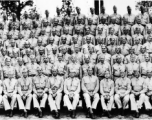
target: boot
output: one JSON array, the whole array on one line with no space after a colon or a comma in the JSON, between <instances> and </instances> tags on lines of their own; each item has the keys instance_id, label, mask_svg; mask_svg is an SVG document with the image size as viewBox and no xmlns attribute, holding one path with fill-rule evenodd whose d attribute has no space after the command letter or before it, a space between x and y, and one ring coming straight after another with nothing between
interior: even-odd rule
<instances>
[{"instance_id":1,"label":"boot","mask_svg":"<svg viewBox=\"0 0 152 120\"><path fill-rule=\"evenodd\" d=\"M112 118L112 116L110 112L111 111L107 111L108 118Z\"/></svg>"},{"instance_id":2,"label":"boot","mask_svg":"<svg viewBox=\"0 0 152 120\"><path fill-rule=\"evenodd\" d=\"M90 113L91 118L94 119L95 119L95 117L94 113Z\"/></svg>"},{"instance_id":3,"label":"boot","mask_svg":"<svg viewBox=\"0 0 152 120\"><path fill-rule=\"evenodd\" d=\"M88 108L87 111L86 118L90 118L90 108Z\"/></svg>"},{"instance_id":4,"label":"boot","mask_svg":"<svg viewBox=\"0 0 152 120\"><path fill-rule=\"evenodd\" d=\"M135 114L135 118L139 118L140 115L139 112L136 112Z\"/></svg>"},{"instance_id":5,"label":"boot","mask_svg":"<svg viewBox=\"0 0 152 120\"><path fill-rule=\"evenodd\" d=\"M60 113L58 112L56 112L55 118L58 119L60 118Z\"/></svg>"},{"instance_id":6,"label":"boot","mask_svg":"<svg viewBox=\"0 0 152 120\"><path fill-rule=\"evenodd\" d=\"M27 118L28 116L27 112L24 112L24 117Z\"/></svg>"},{"instance_id":7,"label":"boot","mask_svg":"<svg viewBox=\"0 0 152 120\"><path fill-rule=\"evenodd\" d=\"M152 110L149 110L149 116L152 117Z\"/></svg>"},{"instance_id":8,"label":"boot","mask_svg":"<svg viewBox=\"0 0 152 120\"><path fill-rule=\"evenodd\" d=\"M71 117L74 119L75 119L76 115L76 113L74 109Z\"/></svg>"},{"instance_id":9,"label":"boot","mask_svg":"<svg viewBox=\"0 0 152 120\"><path fill-rule=\"evenodd\" d=\"M10 114L10 110L7 110L6 112L6 116L9 116Z\"/></svg>"},{"instance_id":10,"label":"boot","mask_svg":"<svg viewBox=\"0 0 152 120\"><path fill-rule=\"evenodd\" d=\"M103 110L101 116L101 117L106 116L106 112L107 111Z\"/></svg>"},{"instance_id":11,"label":"boot","mask_svg":"<svg viewBox=\"0 0 152 120\"><path fill-rule=\"evenodd\" d=\"M39 118L42 118L43 116L42 111L40 111L39 114Z\"/></svg>"},{"instance_id":12,"label":"boot","mask_svg":"<svg viewBox=\"0 0 152 120\"><path fill-rule=\"evenodd\" d=\"M13 117L13 110L10 110L10 115L8 116Z\"/></svg>"},{"instance_id":13,"label":"boot","mask_svg":"<svg viewBox=\"0 0 152 120\"><path fill-rule=\"evenodd\" d=\"M71 117L73 112L73 110L69 110L67 116L67 117Z\"/></svg>"}]
</instances>

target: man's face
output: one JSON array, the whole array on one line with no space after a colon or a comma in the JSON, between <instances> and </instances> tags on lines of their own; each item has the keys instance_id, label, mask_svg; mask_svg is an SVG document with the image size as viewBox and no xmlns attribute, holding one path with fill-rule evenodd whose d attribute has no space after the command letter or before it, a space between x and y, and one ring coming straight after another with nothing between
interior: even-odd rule
<instances>
[{"instance_id":1,"label":"man's face","mask_svg":"<svg viewBox=\"0 0 152 120\"><path fill-rule=\"evenodd\" d=\"M131 8L129 6L127 9L128 13L131 13Z\"/></svg>"},{"instance_id":2,"label":"man's face","mask_svg":"<svg viewBox=\"0 0 152 120\"><path fill-rule=\"evenodd\" d=\"M114 5L113 10L116 14L117 10L117 9Z\"/></svg>"},{"instance_id":3,"label":"man's face","mask_svg":"<svg viewBox=\"0 0 152 120\"><path fill-rule=\"evenodd\" d=\"M145 61L148 62L149 62L150 59L149 56L145 56Z\"/></svg>"},{"instance_id":4,"label":"man's face","mask_svg":"<svg viewBox=\"0 0 152 120\"><path fill-rule=\"evenodd\" d=\"M134 49L131 48L129 51L131 55L132 54L134 53Z\"/></svg>"},{"instance_id":5,"label":"man's face","mask_svg":"<svg viewBox=\"0 0 152 120\"><path fill-rule=\"evenodd\" d=\"M19 60L18 63L21 67L23 65L23 61L21 60Z\"/></svg>"},{"instance_id":6,"label":"man's face","mask_svg":"<svg viewBox=\"0 0 152 120\"><path fill-rule=\"evenodd\" d=\"M56 51L58 50L54 49L52 50L53 54L56 54L58 52Z\"/></svg>"},{"instance_id":7,"label":"man's face","mask_svg":"<svg viewBox=\"0 0 152 120\"><path fill-rule=\"evenodd\" d=\"M105 78L108 78L106 79L110 78L110 73L108 72L106 73L105 74Z\"/></svg>"},{"instance_id":8,"label":"man's face","mask_svg":"<svg viewBox=\"0 0 152 120\"><path fill-rule=\"evenodd\" d=\"M146 48L141 48L141 53L145 53L146 52Z\"/></svg>"},{"instance_id":9,"label":"man's face","mask_svg":"<svg viewBox=\"0 0 152 120\"><path fill-rule=\"evenodd\" d=\"M79 48L77 47L75 47L75 52L78 53L79 52Z\"/></svg>"},{"instance_id":10,"label":"man's face","mask_svg":"<svg viewBox=\"0 0 152 120\"><path fill-rule=\"evenodd\" d=\"M2 55L5 56L6 55L6 51L4 50L2 50Z\"/></svg>"},{"instance_id":11,"label":"man's face","mask_svg":"<svg viewBox=\"0 0 152 120\"><path fill-rule=\"evenodd\" d=\"M91 41L91 38L87 38L86 40L89 45Z\"/></svg>"},{"instance_id":12,"label":"man's face","mask_svg":"<svg viewBox=\"0 0 152 120\"><path fill-rule=\"evenodd\" d=\"M45 63L48 63L48 58L45 57L44 60Z\"/></svg>"},{"instance_id":13,"label":"man's face","mask_svg":"<svg viewBox=\"0 0 152 120\"><path fill-rule=\"evenodd\" d=\"M130 59L131 62L135 62L135 57L132 56Z\"/></svg>"},{"instance_id":14,"label":"man's face","mask_svg":"<svg viewBox=\"0 0 152 120\"><path fill-rule=\"evenodd\" d=\"M76 10L79 15L80 13L80 9L77 8Z\"/></svg>"},{"instance_id":15,"label":"man's face","mask_svg":"<svg viewBox=\"0 0 152 120\"><path fill-rule=\"evenodd\" d=\"M152 72L148 72L147 74L148 78L151 78L152 74Z\"/></svg>"},{"instance_id":16,"label":"man's face","mask_svg":"<svg viewBox=\"0 0 152 120\"><path fill-rule=\"evenodd\" d=\"M104 46L102 49L103 54L104 53L106 53L106 48Z\"/></svg>"},{"instance_id":17,"label":"man's face","mask_svg":"<svg viewBox=\"0 0 152 120\"><path fill-rule=\"evenodd\" d=\"M93 70L88 70L88 74L90 77L93 73Z\"/></svg>"},{"instance_id":18,"label":"man's face","mask_svg":"<svg viewBox=\"0 0 152 120\"><path fill-rule=\"evenodd\" d=\"M135 72L134 75L136 78L139 78L139 72Z\"/></svg>"},{"instance_id":19,"label":"man's face","mask_svg":"<svg viewBox=\"0 0 152 120\"><path fill-rule=\"evenodd\" d=\"M125 76L125 72L122 72L121 75L122 78L126 77Z\"/></svg>"},{"instance_id":20,"label":"man's face","mask_svg":"<svg viewBox=\"0 0 152 120\"><path fill-rule=\"evenodd\" d=\"M42 41L38 41L37 43L39 47L40 46L42 45Z\"/></svg>"},{"instance_id":21,"label":"man's face","mask_svg":"<svg viewBox=\"0 0 152 120\"><path fill-rule=\"evenodd\" d=\"M123 44L126 44L126 39L123 38L122 41Z\"/></svg>"},{"instance_id":22,"label":"man's face","mask_svg":"<svg viewBox=\"0 0 152 120\"><path fill-rule=\"evenodd\" d=\"M116 57L116 61L119 65L121 62L121 58L119 56L117 59Z\"/></svg>"},{"instance_id":23,"label":"man's face","mask_svg":"<svg viewBox=\"0 0 152 120\"><path fill-rule=\"evenodd\" d=\"M85 63L87 63L88 64L90 60L89 57L87 58L85 58Z\"/></svg>"},{"instance_id":24,"label":"man's face","mask_svg":"<svg viewBox=\"0 0 152 120\"><path fill-rule=\"evenodd\" d=\"M69 30L68 29L64 29L64 34L69 34Z\"/></svg>"},{"instance_id":25,"label":"man's face","mask_svg":"<svg viewBox=\"0 0 152 120\"><path fill-rule=\"evenodd\" d=\"M65 48L64 49L63 47L62 52L64 55L67 51L67 49Z\"/></svg>"},{"instance_id":26,"label":"man's face","mask_svg":"<svg viewBox=\"0 0 152 120\"><path fill-rule=\"evenodd\" d=\"M121 50L119 49L121 48L116 48L115 50L117 54L119 54Z\"/></svg>"},{"instance_id":27,"label":"man's face","mask_svg":"<svg viewBox=\"0 0 152 120\"><path fill-rule=\"evenodd\" d=\"M123 31L126 36L128 34L128 30L126 29L123 30Z\"/></svg>"},{"instance_id":28,"label":"man's face","mask_svg":"<svg viewBox=\"0 0 152 120\"><path fill-rule=\"evenodd\" d=\"M62 43L65 44L66 44L66 38L61 38Z\"/></svg>"},{"instance_id":29,"label":"man's face","mask_svg":"<svg viewBox=\"0 0 152 120\"><path fill-rule=\"evenodd\" d=\"M52 72L53 76L57 76L57 72L58 74L57 70L53 70Z\"/></svg>"},{"instance_id":30,"label":"man's face","mask_svg":"<svg viewBox=\"0 0 152 120\"><path fill-rule=\"evenodd\" d=\"M35 62L35 58L31 58L31 62L34 63Z\"/></svg>"},{"instance_id":31,"label":"man's face","mask_svg":"<svg viewBox=\"0 0 152 120\"><path fill-rule=\"evenodd\" d=\"M25 79L28 75L28 72L23 72L22 74Z\"/></svg>"},{"instance_id":32,"label":"man's face","mask_svg":"<svg viewBox=\"0 0 152 120\"><path fill-rule=\"evenodd\" d=\"M58 56L58 60L61 61L62 61L62 56Z\"/></svg>"},{"instance_id":33,"label":"man's face","mask_svg":"<svg viewBox=\"0 0 152 120\"><path fill-rule=\"evenodd\" d=\"M71 78L74 78L75 76L75 72L71 72L70 75Z\"/></svg>"},{"instance_id":34,"label":"man's face","mask_svg":"<svg viewBox=\"0 0 152 120\"><path fill-rule=\"evenodd\" d=\"M111 39L110 42L113 46L115 42L115 40L113 39Z\"/></svg>"},{"instance_id":35,"label":"man's face","mask_svg":"<svg viewBox=\"0 0 152 120\"><path fill-rule=\"evenodd\" d=\"M7 60L6 63L7 67L8 66L12 63L11 62Z\"/></svg>"},{"instance_id":36,"label":"man's face","mask_svg":"<svg viewBox=\"0 0 152 120\"><path fill-rule=\"evenodd\" d=\"M147 29L147 33L150 34L151 34L151 29Z\"/></svg>"},{"instance_id":37,"label":"man's face","mask_svg":"<svg viewBox=\"0 0 152 120\"><path fill-rule=\"evenodd\" d=\"M42 69L38 70L37 69L38 75L42 75Z\"/></svg>"}]
</instances>

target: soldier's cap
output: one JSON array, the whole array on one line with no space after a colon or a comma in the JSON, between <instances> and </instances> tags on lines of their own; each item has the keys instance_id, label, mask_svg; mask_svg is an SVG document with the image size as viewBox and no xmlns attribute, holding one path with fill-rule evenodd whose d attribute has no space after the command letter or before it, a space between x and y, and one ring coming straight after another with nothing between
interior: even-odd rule
<instances>
[{"instance_id":1,"label":"soldier's cap","mask_svg":"<svg viewBox=\"0 0 152 120\"><path fill-rule=\"evenodd\" d=\"M42 46L41 46L37 49L39 50L43 50L46 49Z\"/></svg>"},{"instance_id":2,"label":"soldier's cap","mask_svg":"<svg viewBox=\"0 0 152 120\"><path fill-rule=\"evenodd\" d=\"M39 37L37 42L42 42L42 39L40 38Z\"/></svg>"},{"instance_id":3,"label":"soldier's cap","mask_svg":"<svg viewBox=\"0 0 152 120\"><path fill-rule=\"evenodd\" d=\"M41 29L41 32L45 32L45 29Z\"/></svg>"},{"instance_id":4,"label":"soldier's cap","mask_svg":"<svg viewBox=\"0 0 152 120\"><path fill-rule=\"evenodd\" d=\"M66 27L64 27L63 29L64 31L68 31L70 30Z\"/></svg>"},{"instance_id":5,"label":"soldier's cap","mask_svg":"<svg viewBox=\"0 0 152 120\"><path fill-rule=\"evenodd\" d=\"M62 53L58 53L57 55L58 57L62 57L64 55Z\"/></svg>"},{"instance_id":6,"label":"soldier's cap","mask_svg":"<svg viewBox=\"0 0 152 120\"><path fill-rule=\"evenodd\" d=\"M73 39L77 39L78 37L76 34L72 36Z\"/></svg>"},{"instance_id":7,"label":"soldier's cap","mask_svg":"<svg viewBox=\"0 0 152 120\"><path fill-rule=\"evenodd\" d=\"M57 69L58 71L57 66L53 65L52 67L52 71L57 71Z\"/></svg>"},{"instance_id":8,"label":"soldier's cap","mask_svg":"<svg viewBox=\"0 0 152 120\"><path fill-rule=\"evenodd\" d=\"M86 39L87 40L91 40L91 37L87 36Z\"/></svg>"},{"instance_id":9,"label":"soldier's cap","mask_svg":"<svg viewBox=\"0 0 152 120\"><path fill-rule=\"evenodd\" d=\"M27 68L25 66L22 71L22 73L28 72Z\"/></svg>"},{"instance_id":10,"label":"soldier's cap","mask_svg":"<svg viewBox=\"0 0 152 120\"><path fill-rule=\"evenodd\" d=\"M56 23L60 21L56 18L54 18L54 22Z\"/></svg>"},{"instance_id":11,"label":"soldier's cap","mask_svg":"<svg viewBox=\"0 0 152 120\"><path fill-rule=\"evenodd\" d=\"M69 72L72 73L76 73L76 71L77 70L73 69Z\"/></svg>"},{"instance_id":12,"label":"soldier's cap","mask_svg":"<svg viewBox=\"0 0 152 120\"><path fill-rule=\"evenodd\" d=\"M44 55L43 54L43 59L48 59L48 56Z\"/></svg>"},{"instance_id":13,"label":"soldier's cap","mask_svg":"<svg viewBox=\"0 0 152 120\"><path fill-rule=\"evenodd\" d=\"M39 66L37 67L37 71L42 70L42 68L43 67Z\"/></svg>"},{"instance_id":14,"label":"soldier's cap","mask_svg":"<svg viewBox=\"0 0 152 120\"><path fill-rule=\"evenodd\" d=\"M50 36L52 37L48 37L48 40L53 41L54 41L54 37Z\"/></svg>"},{"instance_id":15,"label":"soldier's cap","mask_svg":"<svg viewBox=\"0 0 152 120\"><path fill-rule=\"evenodd\" d=\"M98 56L98 59L105 59L105 55L101 54Z\"/></svg>"},{"instance_id":16,"label":"soldier's cap","mask_svg":"<svg viewBox=\"0 0 152 120\"><path fill-rule=\"evenodd\" d=\"M5 61L10 62L11 60L10 56L9 58L8 56L5 60Z\"/></svg>"},{"instance_id":17,"label":"soldier's cap","mask_svg":"<svg viewBox=\"0 0 152 120\"><path fill-rule=\"evenodd\" d=\"M52 28L52 32L56 32L56 29L54 28Z\"/></svg>"},{"instance_id":18,"label":"soldier's cap","mask_svg":"<svg viewBox=\"0 0 152 120\"><path fill-rule=\"evenodd\" d=\"M92 65L91 67L90 65L87 70L90 71L94 70L93 69Z\"/></svg>"},{"instance_id":19,"label":"soldier's cap","mask_svg":"<svg viewBox=\"0 0 152 120\"><path fill-rule=\"evenodd\" d=\"M105 46L107 45L102 45L102 47L101 45L102 49L107 47Z\"/></svg>"},{"instance_id":20,"label":"soldier's cap","mask_svg":"<svg viewBox=\"0 0 152 120\"><path fill-rule=\"evenodd\" d=\"M84 54L84 58L86 59L90 59L90 55L88 54Z\"/></svg>"},{"instance_id":21,"label":"soldier's cap","mask_svg":"<svg viewBox=\"0 0 152 120\"><path fill-rule=\"evenodd\" d=\"M98 26L98 31L103 31L103 28L99 27Z\"/></svg>"},{"instance_id":22,"label":"soldier's cap","mask_svg":"<svg viewBox=\"0 0 152 120\"><path fill-rule=\"evenodd\" d=\"M81 8L79 7L77 7L75 8L81 10Z\"/></svg>"},{"instance_id":23,"label":"soldier's cap","mask_svg":"<svg viewBox=\"0 0 152 120\"><path fill-rule=\"evenodd\" d=\"M94 20L90 17L88 17L88 21L92 21Z\"/></svg>"},{"instance_id":24,"label":"soldier's cap","mask_svg":"<svg viewBox=\"0 0 152 120\"><path fill-rule=\"evenodd\" d=\"M7 35L12 36L11 32L8 32Z\"/></svg>"},{"instance_id":25,"label":"soldier's cap","mask_svg":"<svg viewBox=\"0 0 152 120\"><path fill-rule=\"evenodd\" d=\"M18 57L18 61L23 61L22 57Z\"/></svg>"},{"instance_id":26,"label":"soldier's cap","mask_svg":"<svg viewBox=\"0 0 152 120\"><path fill-rule=\"evenodd\" d=\"M30 55L30 59L34 59L35 57L35 55Z\"/></svg>"},{"instance_id":27,"label":"soldier's cap","mask_svg":"<svg viewBox=\"0 0 152 120\"><path fill-rule=\"evenodd\" d=\"M67 39L65 35L62 35L61 38L62 39L66 40Z\"/></svg>"},{"instance_id":28,"label":"soldier's cap","mask_svg":"<svg viewBox=\"0 0 152 120\"><path fill-rule=\"evenodd\" d=\"M85 27L86 31L89 31L91 29L89 28L91 27L87 26Z\"/></svg>"},{"instance_id":29,"label":"soldier's cap","mask_svg":"<svg viewBox=\"0 0 152 120\"><path fill-rule=\"evenodd\" d=\"M25 41L24 44L30 44L30 42L29 41Z\"/></svg>"},{"instance_id":30,"label":"soldier's cap","mask_svg":"<svg viewBox=\"0 0 152 120\"><path fill-rule=\"evenodd\" d=\"M52 49L53 50L57 50L57 46L53 46Z\"/></svg>"},{"instance_id":31,"label":"soldier's cap","mask_svg":"<svg viewBox=\"0 0 152 120\"><path fill-rule=\"evenodd\" d=\"M116 49L121 49L121 47L117 45L115 48Z\"/></svg>"},{"instance_id":32,"label":"soldier's cap","mask_svg":"<svg viewBox=\"0 0 152 120\"><path fill-rule=\"evenodd\" d=\"M141 45L141 49L145 49L146 47L143 45Z\"/></svg>"},{"instance_id":33,"label":"soldier's cap","mask_svg":"<svg viewBox=\"0 0 152 120\"><path fill-rule=\"evenodd\" d=\"M150 57L148 53L147 54L146 52L145 57Z\"/></svg>"},{"instance_id":34,"label":"soldier's cap","mask_svg":"<svg viewBox=\"0 0 152 120\"><path fill-rule=\"evenodd\" d=\"M109 74L111 73L107 70L106 69L105 74Z\"/></svg>"},{"instance_id":35,"label":"soldier's cap","mask_svg":"<svg viewBox=\"0 0 152 120\"><path fill-rule=\"evenodd\" d=\"M116 55L116 59L121 59L121 56L120 55Z\"/></svg>"},{"instance_id":36,"label":"soldier's cap","mask_svg":"<svg viewBox=\"0 0 152 120\"><path fill-rule=\"evenodd\" d=\"M16 47L14 50L13 48L13 53L18 53L19 51L18 47L17 49Z\"/></svg>"},{"instance_id":37,"label":"soldier's cap","mask_svg":"<svg viewBox=\"0 0 152 120\"><path fill-rule=\"evenodd\" d=\"M129 50L134 50L134 47L130 47Z\"/></svg>"},{"instance_id":38,"label":"soldier's cap","mask_svg":"<svg viewBox=\"0 0 152 120\"><path fill-rule=\"evenodd\" d=\"M73 47L78 48L79 48L81 47L77 44Z\"/></svg>"}]
</instances>

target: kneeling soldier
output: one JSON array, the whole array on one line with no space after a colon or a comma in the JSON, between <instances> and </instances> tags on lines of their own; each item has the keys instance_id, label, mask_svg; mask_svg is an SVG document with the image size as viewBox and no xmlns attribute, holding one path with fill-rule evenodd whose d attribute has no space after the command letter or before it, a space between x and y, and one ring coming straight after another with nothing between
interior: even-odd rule
<instances>
[{"instance_id":1,"label":"kneeling soldier","mask_svg":"<svg viewBox=\"0 0 152 120\"><path fill-rule=\"evenodd\" d=\"M8 71L8 78L3 81L3 85L4 91L3 99L5 111L10 112L10 115L8 116L12 117L13 116L13 112L14 106L16 102L17 96L17 80L13 78L14 76L14 72L12 71ZM11 103L9 103L9 99L11 99Z\"/></svg>"},{"instance_id":2,"label":"kneeling soldier","mask_svg":"<svg viewBox=\"0 0 152 120\"><path fill-rule=\"evenodd\" d=\"M111 76L109 72L110 71L106 71L105 73L105 77L104 79L100 81L100 87L101 99L101 103L103 110L103 114L102 114L103 116L106 112L107 113L109 118L110 118L112 117L111 112L110 114L114 101L114 82L115 81L111 80Z\"/></svg>"},{"instance_id":3,"label":"kneeling soldier","mask_svg":"<svg viewBox=\"0 0 152 120\"><path fill-rule=\"evenodd\" d=\"M97 93L99 89L99 82L98 77L97 77L91 74L93 74L93 69L94 68L90 67L88 69L88 76L84 76L82 80L82 87L84 99L88 110L87 112L87 116L85 117L89 118L91 116L92 119L96 119L95 118L93 111L94 110L97 108L97 105L99 101L99 94ZM91 98L93 98L93 101L91 105L91 102Z\"/></svg>"},{"instance_id":4,"label":"kneeling soldier","mask_svg":"<svg viewBox=\"0 0 152 120\"><path fill-rule=\"evenodd\" d=\"M119 114L124 115L124 109L125 111L128 107L129 98L129 94L131 90L131 85L130 85L131 83L129 78L125 77L125 72L121 72L121 78L118 78L115 83L115 93L116 91L115 97L115 101L117 105L119 111L118 112Z\"/></svg>"},{"instance_id":5,"label":"kneeling soldier","mask_svg":"<svg viewBox=\"0 0 152 120\"><path fill-rule=\"evenodd\" d=\"M52 68L52 72L53 76L48 79L48 83L49 95L48 99L50 107L51 110L55 117L56 118L58 119L60 116L60 112L59 114L60 110L60 105L62 97L62 94L64 81L63 77L57 75L57 68L53 67Z\"/></svg>"},{"instance_id":6,"label":"kneeling soldier","mask_svg":"<svg viewBox=\"0 0 152 120\"><path fill-rule=\"evenodd\" d=\"M64 97L64 101L67 106L71 117L74 118L76 117L76 113L75 113L77 105L79 101L80 85L80 80L76 77L76 73L78 73L74 70L71 70L70 77L65 80L64 85L64 93L65 93Z\"/></svg>"},{"instance_id":7,"label":"kneeling soldier","mask_svg":"<svg viewBox=\"0 0 152 120\"><path fill-rule=\"evenodd\" d=\"M48 90L47 85L48 81L46 76L42 75L42 68L39 66L37 69L37 71L38 75L33 78L33 92L34 92L33 96L33 100L34 108L37 108L39 113L39 117L41 118L43 117L42 110L42 109L46 107L45 106L47 99L48 95L46 93ZM40 103L37 101L40 100Z\"/></svg>"},{"instance_id":8,"label":"kneeling soldier","mask_svg":"<svg viewBox=\"0 0 152 120\"><path fill-rule=\"evenodd\" d=\"M27 118L27 114L28 110L32 109L31 108L32 96L31 91L32 93L32 80L29 76L28 78L28 72L26 68L24 68L23 67L22 76L18 81L18 92L19 94L17 96L17 100L19 105L19 109L22 110L24 110L24 113L21 115L24 115L25 118Z\"/></svg>"}]
</instances>

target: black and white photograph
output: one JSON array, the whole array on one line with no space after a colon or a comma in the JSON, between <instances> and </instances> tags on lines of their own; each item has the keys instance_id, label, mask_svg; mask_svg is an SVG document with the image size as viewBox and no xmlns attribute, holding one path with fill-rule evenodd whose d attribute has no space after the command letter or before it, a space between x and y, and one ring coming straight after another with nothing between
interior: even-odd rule
<instances>
[{"instance_id":1,"label":"black and white photograph","mask_svg":"<svg viewBox=\"0 0 152 120\"><path fill-rule=\"evenodd\" d=\"M121 119L126 120L143 119L148 120L152 120L152 0L0 0L0 120L70 120L74 119L79 120L106 120L110 119L117 120Z\"/></svg>"}]
</instances>

